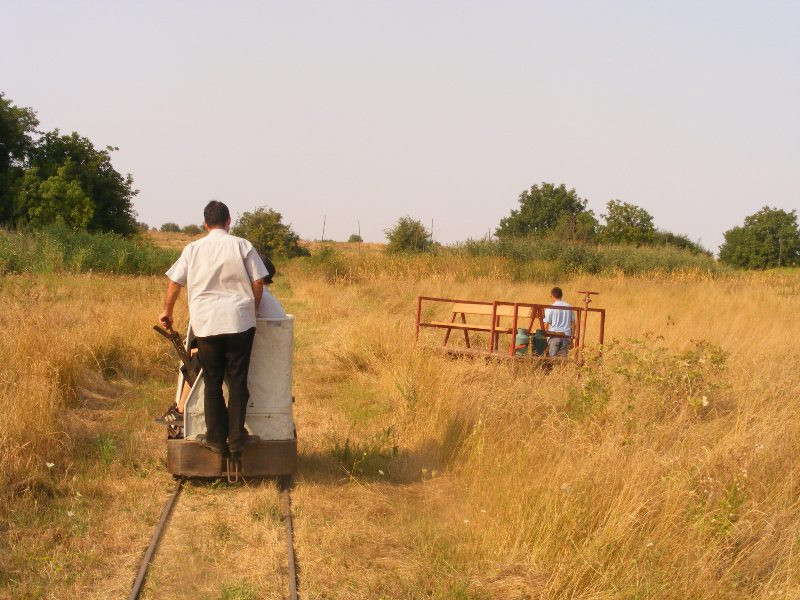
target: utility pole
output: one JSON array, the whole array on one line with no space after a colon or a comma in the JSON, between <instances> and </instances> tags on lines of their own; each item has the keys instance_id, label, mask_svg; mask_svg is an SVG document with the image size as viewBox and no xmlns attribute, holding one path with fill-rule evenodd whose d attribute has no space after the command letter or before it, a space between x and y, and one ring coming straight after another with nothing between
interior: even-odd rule
<instances>
[{"instance_id":1,"label":"utility pole","mask_svg":"<svg viewBox=\"0 0 800 600\"><path fill-rule=\"evenodd\" d=\"M325 232L326 220L326 216L325 214L323 218L322 237L321 242L324 242Z\"/></svg>"}]
</instances>

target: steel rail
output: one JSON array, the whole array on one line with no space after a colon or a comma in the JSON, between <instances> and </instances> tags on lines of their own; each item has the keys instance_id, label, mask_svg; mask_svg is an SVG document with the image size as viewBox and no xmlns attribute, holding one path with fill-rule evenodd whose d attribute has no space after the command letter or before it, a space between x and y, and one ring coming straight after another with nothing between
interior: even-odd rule
<instances>
[{"instance_id":1,"label":"steel rail","mask_svg":"<svg viewBox=\"0 0 800 600\"><path fill-rule=\"evenodd\" d=\"M284 508L287 546L288 556L289 596L290 600L298 600L298 583L296 559L295 555L293 535L293 526L290 491L291 479L282 479L280 485Z\"/></svg>"},{"instance_id":2,"label":"steel rail","mask_svg":"<svg viewBox=\"0 0 800 600\"><path fill-rule=\"evenodd\" d=\"M171 513L181 491L185 480L181 478L165 504L158 523L143 558L135 581L130 594L127 600L137 600L141 594L148 570L167 525ZM279 487L283 505L287 544L289 585L289 600L298 600L298 588L297 565L294 547L293 530L290 490L291 480L287 478L280 478Z\"/></svg>"},{"instance_id":3,"label":"steel rail","mask_svg":"<svg viewBox=\"0 0 800 600\"><path fill-rule=\"evenodd\" d=\"M159 543L172 510L182 489L184 480L180 479L177 483L175 489L167 501L162 511L161 516L141 563L140 568L129 597L129 600L137 600L142 590L148 569Z\"/></svg>"}]
</instances>

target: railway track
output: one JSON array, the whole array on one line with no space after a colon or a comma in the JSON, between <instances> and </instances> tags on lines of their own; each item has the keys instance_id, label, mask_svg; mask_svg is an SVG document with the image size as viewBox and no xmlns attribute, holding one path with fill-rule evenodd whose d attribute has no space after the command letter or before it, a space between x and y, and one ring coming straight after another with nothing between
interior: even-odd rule
<instances>
[{"instance_id":1,"label":"railway track","mask_svg":"<svg viewBox=\"0 0 800 600\"><path fill-rule=\"evenodd\" d=\"M141 562L138 572L129 596L127 600L138 600L143 589L149 567L154 557L163 535L167 528L170 516L183 488L185 478L179 478L172 493L165 503L160 517ZM298 600L298 590L297 567L294 546L290 488L292 479L282 476L278 481L285 526L287 551L287 561L289 581L289 600Z\"/></svg>"}]
</instances>

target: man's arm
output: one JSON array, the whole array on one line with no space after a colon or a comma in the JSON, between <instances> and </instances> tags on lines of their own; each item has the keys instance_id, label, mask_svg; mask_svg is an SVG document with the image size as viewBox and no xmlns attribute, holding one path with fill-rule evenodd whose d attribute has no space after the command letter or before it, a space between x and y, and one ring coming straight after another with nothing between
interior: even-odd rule
<instances>
[{"instance_id":1,"label":"man's arm","mask_svg":"<svg viewBox=\"0 0 800 600\"><path fill-rule=\"evenodd\" d=\"M170 329L172 328L173 314L173 310L181 289L183 286L175 282L170 280L167 290L164 303L164 309L159 319L159 321L165 328Z\"/></svg>"},{"instance_id":2,"label":"man's arm","mask_svg":"<svg viewBox=\"0 0 800 600\"><path fill-rule=\"evenodd\" d=\"M255 306L255 310L257 314L259 307L262 298L264 285L263 279L258 279L252 282L252 288L254 296Z\"/></svg>"}]
</instances>

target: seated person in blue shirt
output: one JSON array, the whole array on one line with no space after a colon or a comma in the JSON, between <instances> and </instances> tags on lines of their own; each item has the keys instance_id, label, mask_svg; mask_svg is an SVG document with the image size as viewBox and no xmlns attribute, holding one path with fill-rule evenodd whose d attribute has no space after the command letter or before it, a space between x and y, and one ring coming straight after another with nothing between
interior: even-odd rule
<instances>
[{"instance_id":1,"label":"seated person in blue shirt","mask_svg":"<svg viewBox=\"0 0 800 600\"><path fill-rule=\"evenodd\" d=\"M561 333L568 337L549 337L548 342L548 353L550 357L561 356L566 357L572 345L571 337L574 319L574 310L556 309L546 308L544 315L543 322L546 330L555 333ZM551 296L554 301L552 306L572 307L570 304L562 300L563 294L561 287L554 287L551 291Z\"/></svg>"}]
</instances>

